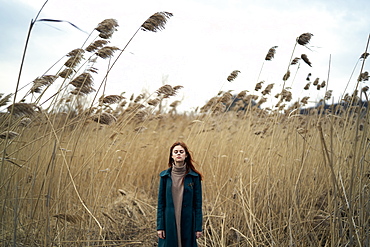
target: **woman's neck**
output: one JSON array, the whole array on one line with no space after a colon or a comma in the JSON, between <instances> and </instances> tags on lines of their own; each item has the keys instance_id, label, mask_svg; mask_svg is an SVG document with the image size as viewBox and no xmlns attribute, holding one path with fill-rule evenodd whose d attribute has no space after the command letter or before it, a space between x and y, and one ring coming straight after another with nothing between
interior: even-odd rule
<instances>
[{"instance_id":1,"label":"woman's neck","mask_svg":"<svg viewBox=\"0 0 370 247\"><path fill-rule=\"evenodd\" d=\"M178 167L182 167L186 164L185 163L184 161L180 162L174 162L174 165Z\"/></svg>"}]
</instances>

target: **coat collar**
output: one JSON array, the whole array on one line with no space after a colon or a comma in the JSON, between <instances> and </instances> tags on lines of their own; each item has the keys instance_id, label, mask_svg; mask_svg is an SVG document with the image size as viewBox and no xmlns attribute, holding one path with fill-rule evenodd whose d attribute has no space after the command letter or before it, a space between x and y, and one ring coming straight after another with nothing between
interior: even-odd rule
<instances>
[{"instance_id":1,"label":"coat collar","mask_svg":"<svg viewBox=\"0 0 370 247\"><path fill-rule=\"evenodd\" d=\"M160 175L162 177L169 176L171 175L172 167L168 169L161 172ZM195 176L199 176L199 174L195 172L191 169L190 169L189 173L185 174L188 175Z\"/></svg>"}]
</instances>

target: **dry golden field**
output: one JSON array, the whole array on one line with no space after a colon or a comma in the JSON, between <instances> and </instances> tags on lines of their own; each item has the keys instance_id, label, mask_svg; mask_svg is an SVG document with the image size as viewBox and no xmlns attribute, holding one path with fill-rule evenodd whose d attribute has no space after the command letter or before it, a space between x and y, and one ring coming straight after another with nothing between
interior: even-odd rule
<instances>
[{"instance_id":1,"label":"dry golden field","mask_svg":"<svg viewBox=\"0 0 370 247\"><path fill-rule=\"evenodd\" d=\"M272 110L261 107L272 88L267 87L260 93L261 84L256 85L259 96L248 94L244 91L239 93L221 92L194 112L176 113L177 101L166 107L165 103L180 90L181 86L164 85L151 95L144 94L126 99L119 95L97 95L94 103L86 102L86 95L94 93L92 78L94 68L90 58L81 70L76 69L85 58L81 54L89 52L98 59L111 58L118 48L106 46L106 41L112 33L116 23L111 18L98 25L99 38L84 49L77 49L68 54L65 63L57 75L43 75L33 82L29 94L40 95L31 102L12 102L1 116L0 127L1 164L0 171L0 246L156 246L156 206L159 172L167 168L169 147L174 141L182 140L188 144L200 171L204 174L203 191L204 235L199 241L199 246L370 246L370 217L369 114L366 108L356 104L368 93L363 89L346 96L347 108L339 106L334 109L316 109L307 114L300 114L299 109L305 105L304 100L290 104L291 93L283 87L277 104ZM152 31L160 24L161 30L172 13L162 12L151 16L140 28ZM55 93L48 108L38 106L44 93L57 78L64 81L59 91ZM306 45L311 37L307 32L298 38L296 45ZM264 60L272 60L275 51L273 46ZM237 77L239 71L233 71L226 80L231 81ZM8 100L3 96L1 106L6 105ZM358 81L369 79L362 73ZM283 79L289 80L289 68ZM309 59L303 55L302 60L307 63ZM105 79L99 87L106 87ZM368 54L364 53L362 59L366 59Z\"/></svg>"}]
</instances>

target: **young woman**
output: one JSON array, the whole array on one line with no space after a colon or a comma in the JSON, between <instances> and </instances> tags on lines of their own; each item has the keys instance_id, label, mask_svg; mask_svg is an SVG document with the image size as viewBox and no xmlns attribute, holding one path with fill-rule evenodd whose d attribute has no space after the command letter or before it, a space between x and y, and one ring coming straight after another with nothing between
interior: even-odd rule
<instances>
[{"instance_id":1,"label":"young woman","mask_svg":"<svg viewBox=\"0 0 370 247\"><path fill-rule=\"evenodd\" d=\"M160 173L160 179L158 199L157 218L157 231L159 239L158 247L192 247L197 246L196 239L202 236L202 188L201 186L202 174L195 169L191 155L185 143L181 142L176 142L171 147L169 157L168 169Z\"/></svg>"}]
</instances>

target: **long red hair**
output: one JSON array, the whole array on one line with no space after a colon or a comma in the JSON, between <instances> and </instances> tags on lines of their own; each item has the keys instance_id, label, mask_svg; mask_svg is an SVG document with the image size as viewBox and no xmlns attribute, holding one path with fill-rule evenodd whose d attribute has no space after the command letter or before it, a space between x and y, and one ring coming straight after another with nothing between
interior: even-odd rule
<instances>
[{"instance_id":1,"label":"long red hair","mask_svg":"<svg viewBox=\"0 0 370 247\"><path fill-rule=\"evenodd\" d=\"M184 142L179 141L177 142L176 142L170 147L169 160L168 166L171 167L174 163L174 161L172 157L172 154L174 147L179 146L180 146L185 149L186 155L185 161L187 172L187 174L190 170L190 169L197 173L201 178L202 181L203 179L203 175L194 167L194 163L196 163L192 158L191 154L187 146Z\"/></svg>"}]
</instances>

